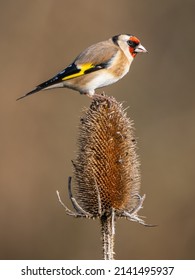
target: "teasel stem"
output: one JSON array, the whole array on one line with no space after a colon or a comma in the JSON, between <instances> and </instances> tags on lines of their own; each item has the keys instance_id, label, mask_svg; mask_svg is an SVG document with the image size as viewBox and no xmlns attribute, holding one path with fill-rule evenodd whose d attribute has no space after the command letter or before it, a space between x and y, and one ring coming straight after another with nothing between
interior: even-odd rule
<instances>
[{"instance_id":1,"label":"teasel stem","mask_svg":"<svg viewBox=\"0 0 195 280\"><path fill-rule=\"evenodd\" d=\"M122 104L116 101L113 97L101 96L96 95L93 100L89 108L84 110L84 114L80 121L78 141L78 149L75 160L73 161L74 175L73 177L75 198L72 193L71 177L69 177L68 187L69 191L69 196L75 212L68 209L62 201L58 191L57 193L59 201L64 208L67 214L78 218L82 217L94 219L100 219L102 238L103 256L105 260L110 260L114 259L114 244L115 226L116 218L120 217L124 217L129 220L134 221L146 226L151 226L144 222L144 220L138 216L138 211L142 208L145 195L141 197L139 193L140 187L140 180L139 163L136 151L136 141L134 135L134 131L133 124L127 116Z\"/></svg>"},{"instance_id":2,"label":"teasel stem","mask_svg":"<svg viewBox=\"0 0 195 280\"><path fill-rule=\"evenodd\" d=\"M109 216L105 215L101 216L100 218L101 226L102 240L103 256L104 260L113 260L114 258L114 245L115 227L115 213L114 209L111 209L111 212Z\"/></svg>"}]
</instances>

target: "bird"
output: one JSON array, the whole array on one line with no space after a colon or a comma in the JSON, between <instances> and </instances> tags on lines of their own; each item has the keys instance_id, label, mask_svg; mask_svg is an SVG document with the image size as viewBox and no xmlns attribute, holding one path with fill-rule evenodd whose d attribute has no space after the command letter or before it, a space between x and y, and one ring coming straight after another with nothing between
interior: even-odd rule
<instances>
[{"instance_id":1,"label":"bird","mask_svg":"<svg viewBox=\"0 0 195 280\"><path fill-rule=\"evenodd\" d=\"M147 53L147 51L143 45L141 45L140 41L136 36L128 34L120 34L114 36L107 40L91 45L78 55L72 63L67 67L48 80L36 86L33 90L18 98L17 100L23 99L23 98L41 91L57 88L67 88L78 91L81 94L85 94L90 97L95 96L95 90L112 84L124 77L129 71L132 62L138 53Z\"/></svg>"}]
</instances>

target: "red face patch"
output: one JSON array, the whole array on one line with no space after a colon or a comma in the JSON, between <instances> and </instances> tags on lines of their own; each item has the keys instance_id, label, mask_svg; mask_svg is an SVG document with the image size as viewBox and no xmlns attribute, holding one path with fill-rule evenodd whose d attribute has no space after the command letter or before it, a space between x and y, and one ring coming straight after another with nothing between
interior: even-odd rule
<instances>
[{"instance_id":1,"label":"red face patch","mask_svg":"<svg viewBox=\"0 0 195 280\"><path fill-rule=\"evenodd\" d=\"M136 43L137 44L141 43L140 42L140 41L137 37L133 36L132 37L131 35L130 40Z\"/></svg>"},{"instance_id":2,"label":"red face patch","mask_svg":"<svg viewBox=\"0 0 195 280\"><path fill-rule=\"evenodd\" d=\"M129 47L131 48L129 48L131 54L133 57L133 59L136 55L135 51L134 53L134 48Z\"/></svg>"},{"instance_id":3,"label":"red face patch","mask_svg":"<svg viewBox=\"0 0 195 280\"><path fill-rule=\"evenodd\" d=\"M135 46L139 45L140 44L140 40L136 37L135 36L131 36L129 40L132 44L131 46L131 43L129 49L131 54L133 58L135 57L137 53L135 51Z\"/></svg>"}]
</instances>

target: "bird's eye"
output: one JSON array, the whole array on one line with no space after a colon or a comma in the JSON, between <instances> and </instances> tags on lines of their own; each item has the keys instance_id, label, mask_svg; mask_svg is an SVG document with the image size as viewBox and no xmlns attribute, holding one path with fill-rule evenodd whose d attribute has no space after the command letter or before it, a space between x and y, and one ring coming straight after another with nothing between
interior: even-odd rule
<instances>
[{"instance_id":1,"label":"bird's eye","mask_svg":"<svg viewBox=\"0 0 195 280\"><path fill-rule=\"evenodd\" d=\"M135 41L129 40L127 42L130 47L134 48L138 45L137 44Z\"/></svg>"}]
</instances>

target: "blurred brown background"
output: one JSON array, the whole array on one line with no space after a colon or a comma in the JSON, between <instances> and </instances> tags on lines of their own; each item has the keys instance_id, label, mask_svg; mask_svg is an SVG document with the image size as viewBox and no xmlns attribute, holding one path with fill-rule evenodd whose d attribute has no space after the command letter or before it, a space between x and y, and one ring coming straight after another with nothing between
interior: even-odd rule
<instances>
[{"instance_id":1,"label":"blurred brown background","mask_svg":"<svg viewBox=\"0 0 195 280\"><path fill-rule=\"evenodd\" d=\"M117 221L116 240L116 259L195 259L195 169L194 165L195 147L195 115L194 68L195 38L194 34L195 20L195 2L188 0L184 1L172 0L159 1L103 0L93 1L89 0L77 1L50 0L44 1L0 0L0 72L1 82L0 107L0 259L101 259L100 227L97 221L73 218L65 215L63 208L59 204L55 193L58 188L66 204L70 207L67 190L67 177L72 174L71 160L75 157L79 118L83 107L89 106L90 102L88 98L68 89L56 90L38 94L17 102L15 100L41 82L51 77L70 63L80 51L92 44L120 33L132 33L139 37L142 43L149 51L149 55L138 55L132 65L130 72L123 80L105 89L106 94L115 96L119 101L125 101L124 107L129 107L128 114L135 122L141 165L142 179L141 194L146 194L146 200L140 214L146 217L146 222L159 224L157 228L148 228L122 219Z\"/></svg>"}]
</instances>

